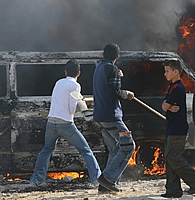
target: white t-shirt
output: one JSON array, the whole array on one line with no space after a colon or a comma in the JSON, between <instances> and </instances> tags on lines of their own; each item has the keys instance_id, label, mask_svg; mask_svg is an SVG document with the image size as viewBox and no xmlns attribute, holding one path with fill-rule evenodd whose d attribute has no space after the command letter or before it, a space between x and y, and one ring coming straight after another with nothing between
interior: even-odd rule
<instances>
[{"instance_id":1,"label":"white t-shirt","mask_svg":"<svg viewBox=\"0 0 195 200\"><path fill-rule=\"evenodd\" d=\"M55 85L52 93L50 110L49 113L48 117L52 117L61 119L67 121L73 122L74 112L75 114L77 104L77 100L79 100L74 96L76 95L71 95L71 93L75 94L76 93L80 94L77 96L82 97L82 95L80 95L81 88L79 83L73 78L71 77L66 77L68 78L64 78L57 81Z\"/></svg>"}]
</instances>

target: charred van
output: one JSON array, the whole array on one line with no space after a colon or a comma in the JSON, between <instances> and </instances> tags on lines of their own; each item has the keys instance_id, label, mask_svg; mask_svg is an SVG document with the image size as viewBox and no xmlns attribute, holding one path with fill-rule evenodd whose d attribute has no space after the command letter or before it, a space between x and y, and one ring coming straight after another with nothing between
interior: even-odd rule
<instances>
[{"instance_id":1,"label":"charred van","mask_svg":"<svg viewBox=\"0 0 195 200\"><path fill-rule=\"evenodd\" d=\"M81 75L78 80L82 87L82 94L86 97L91 97L93 94L93 73L97 64L102 58L102 51L85 51L83 52L0 52L0 173L9 173L32 172L38 154L43 146L46 121L50 105L50 98L55 82L59 79L64 77L64 64L70 59L74 58L78 60L81 66ZM180 59L183 64L184 72L187 78L188 116L189 123L192 123L192 94L194 90L194 72L185 65L182 60L177 54L170 52L159 52L123 51L116 65L123 70L122 87L134 92L136 97L163 115L161 107L168 85L167 81L164 77L164 70L163 65L164 61L174 58ZM137 144L146 147L152 144L163 146L166 121L133 100L131 101L123 100L124 121L133 132L133 136ZM99 126L93 122L92 114L93 110L93 103L90 103L88 112L82 113L77 113L75 117L75 122L80 131L84 134L101 166L104 165L106 157L105 149L101 135L101 130ZM75 148L60 138L56 144L56 148L50 160L49 167L49 171L80 171L85 169L84 163L81 157ZM195 146L194 141L190 139L187 146L191 148ZM192 130L191 138L195 138Z\"/></svg>"}]
</instances>

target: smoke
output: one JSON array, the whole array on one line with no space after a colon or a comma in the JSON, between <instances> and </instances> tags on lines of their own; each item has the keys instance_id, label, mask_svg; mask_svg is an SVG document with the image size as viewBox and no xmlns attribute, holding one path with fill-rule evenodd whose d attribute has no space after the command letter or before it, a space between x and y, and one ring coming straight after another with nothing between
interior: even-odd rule
<instances>
[{"instance_id":1,"label":"smoke","mask_svg":"<svg viewBox=\"0 0 195 200\"><path fill-rule=\"evenodd\" d=\"M113 42L118 43L122 50L144 50L167 51L176 51L178 46L177 35L175 29L183 13L185 12L186 4L193 1L179 0L122 0L92 0L35 0L0 0L0 50L39 51L64 51L91 50L102 49L106 43Z\"/></svg>"}]
</instances>

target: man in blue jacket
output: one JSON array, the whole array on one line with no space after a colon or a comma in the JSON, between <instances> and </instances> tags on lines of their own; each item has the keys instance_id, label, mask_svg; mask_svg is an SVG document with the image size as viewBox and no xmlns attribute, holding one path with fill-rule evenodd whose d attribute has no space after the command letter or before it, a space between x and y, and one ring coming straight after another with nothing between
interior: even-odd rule
<instances>
[{"instance_id":1,"label":"man in blue jacket","mask_svg":"<svg viewBox=\"0 0 195 200\"><path fill-rule=\"evenodd\" d=\"M102 136L109 152L107 164L100 177L98 181L100 185L99 187L99 191L104 190L119 192L119 180L129 161L135 149L135 144L130 131L128 129L122 120L123 115L122 108L120 103L120 99L128 99L130 100L134 98L134 93L130 91L121 89L121 81L122 71L118 69L115 63L119 57L120 52L119 45L111 43L105 46L103 54L104 60L98 64L94 73L93 82L94 108L94 112L93 116L95 121L99 123L103 128Z\"/></svg>"}]
</instances>

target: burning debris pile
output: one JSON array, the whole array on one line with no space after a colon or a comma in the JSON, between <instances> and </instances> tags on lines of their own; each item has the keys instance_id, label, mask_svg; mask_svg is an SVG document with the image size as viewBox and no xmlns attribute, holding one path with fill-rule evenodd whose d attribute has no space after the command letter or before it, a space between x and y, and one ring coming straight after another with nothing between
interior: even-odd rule
<instances>
[{"instance_id":1,"label":"burning debris pile","mask_svg":"<svg viewBox=\"0 0 195 200\"><path fill-rule=\"evenodd\" d=\"M41 191L55 192L64 191L70 191L78 189L92 189L93 187L90 183L88 176L84 176L76 178L71 178L71 176L67 176L66 178L62 179L52 179L48 178L43 185L41 185L38 187L31 187L29 183L29 180L16 180L16 179L12 181L2 180L0 182L1 187L0 188L0 192L3 193L8 193L21 192L26 193L24 192Z\"/></svg>"}]
</instances>

